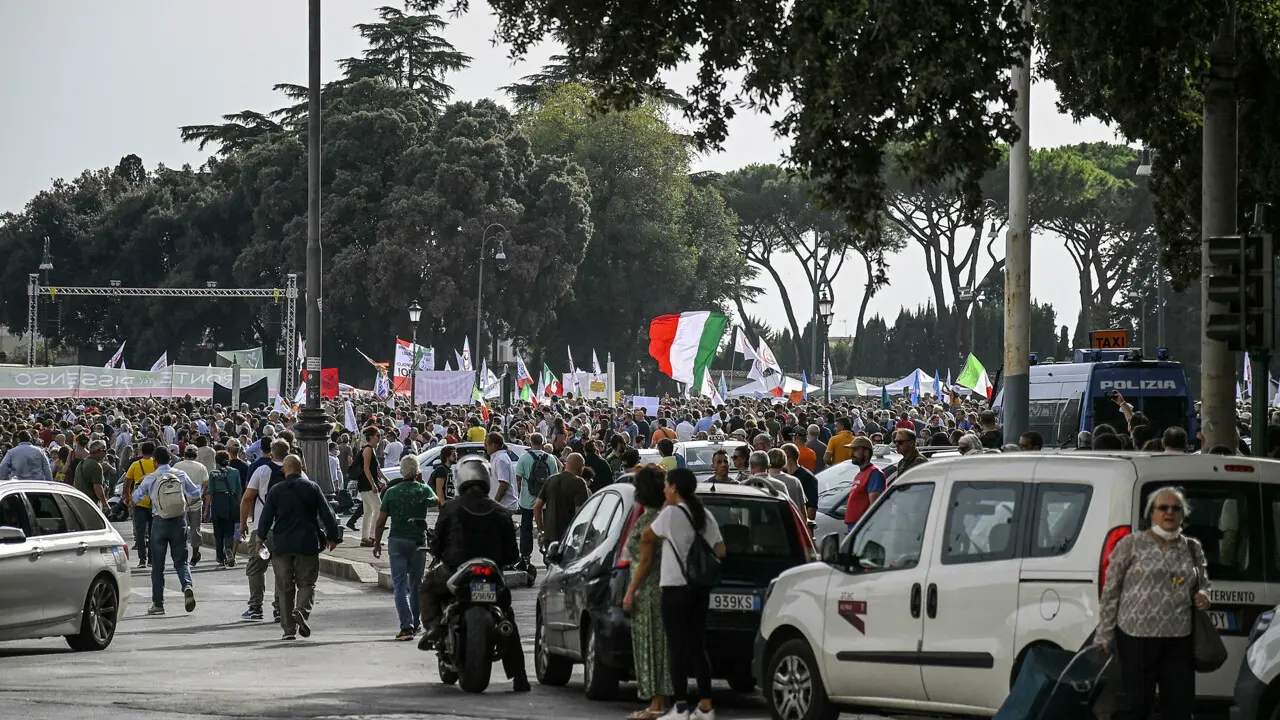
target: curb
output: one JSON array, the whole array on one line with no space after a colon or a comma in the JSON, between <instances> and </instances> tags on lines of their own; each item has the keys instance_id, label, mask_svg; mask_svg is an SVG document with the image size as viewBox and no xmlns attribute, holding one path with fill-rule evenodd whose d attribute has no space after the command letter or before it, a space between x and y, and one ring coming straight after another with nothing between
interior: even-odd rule
<instances>
[{"instance_id":1,"label":"curb","mask_svg":"<svg viewBox=\"0 0 1280 720\"><path fill-rule=\"evenodd\" d=\"M380 569L369 563L345 559L322 553L319 557L319 571L321 575L331 578L374 585L383 590L393 591L393 584L390 570L385 568ZM526 577L523 572L513 571L505 571L504 580L511 589L526 588ZM213 530L202 527L200 532L203 544L211 547L214 542ZM245 547L241 547L239 555L247 556L248 552Z\"/></svg>"}]
</instances>

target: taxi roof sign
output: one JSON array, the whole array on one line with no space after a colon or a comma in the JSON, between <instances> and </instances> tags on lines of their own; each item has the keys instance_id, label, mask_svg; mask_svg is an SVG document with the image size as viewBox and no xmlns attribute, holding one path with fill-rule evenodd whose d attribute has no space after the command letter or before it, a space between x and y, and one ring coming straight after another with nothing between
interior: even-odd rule
<instances>
[{"instance_id":1,"label":"taxi roof sign","mask_svg":"<svg viewBox=\"0 0 1280 720\"><path fill-rule=\"evenodd\" d=\"M1095 330L1090 332L1090 346L1095 349L1121 349L1129 347L1129 331L1125 329L1110 329L1108 330Z\"/></svg>"}]
</instances>

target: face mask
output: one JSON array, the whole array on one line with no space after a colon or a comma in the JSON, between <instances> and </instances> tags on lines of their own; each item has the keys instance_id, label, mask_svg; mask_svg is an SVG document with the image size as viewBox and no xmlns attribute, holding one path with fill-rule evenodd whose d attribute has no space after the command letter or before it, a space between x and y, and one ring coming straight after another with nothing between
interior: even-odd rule
<instances>
[{"instance_id":1,"label":"face mask","mask_svg":"<svg viewBox=\"0 0 1280 720\"><path fill-rule=\"evenodd\" d=\"M1151 529L1154 534L1165 541L1170 541L1176 539L1181 533L1181 527L1172 531L1167 530L1158 525L1153 525Z\"/></svg>"}]
</instances>

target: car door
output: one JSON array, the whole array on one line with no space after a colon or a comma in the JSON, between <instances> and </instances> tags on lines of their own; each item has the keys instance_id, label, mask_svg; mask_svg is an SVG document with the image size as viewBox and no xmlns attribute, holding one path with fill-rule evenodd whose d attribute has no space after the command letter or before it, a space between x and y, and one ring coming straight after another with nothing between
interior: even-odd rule
<instances>
[{"instance_id":1,"label":"car door","mask_svg":"<svg viewBox=\"0 0 1280 720\"><path fill-rule=\"evenodd\" d=\"M822 661L829 694L834 698L875 698L888 700L887 705L908 710L926 696L918 662L918 652L923 630L922 595L928 568L940 494L936 492L934 483L921 482L893 486L844 540L841 546L854 555L854 568L837 568L829 580L825 609Z\"/></svg>"},{"instance_id":2,"label":"car door","mask_svg":"<svg viewBox=\"0 0 1280 720\"><path fill-rule=\"evenodd\" d=\"M1019 602L1020 542L1027 503L1026 497L1034 463L1002 463L953 468L948 479L947 501L940 516L942 532L937 543L938 554L929 569L925 597L925 617L920 663L929 702L955 706L996 709L1007 694L1015 656L1014 643ZM1003 476L1007 477L989 481L980 479Z\"/></svg>"},{"instance_id":3,"label":"car door","mask_svg":"<svg viewBox=\"0 0 1280 720\"><path fill-rule=\"evenodd\" d=\"M576 557L563 565L565 588L565 641L568 648L576 647L574 643L581 638L582 619L589 606L588 595L595 581L603 573L606 579L612 568L606 561L611 549L608 542L612 528L620 519L623 504L621 496L615 492L603 492L598 495L599 501L585 532L581 547L576 550Z\"/></svg>"},{"instance_id":4,"label":"car door","mask_svg":"<svg viewBox=\"0 0 1280 720\"><path fill-rule=\"evenodd\" d=\"M0 606L0 632L41 623L43 616L43 605L46 586L42 570L42 540L34 534L34 527L23 495L16 491L0 494L0 526L21 529L27 537L21 542L0 543Z\"/></svg>"},{"instance_id":5,"label":"car door","mask_svg":"<svg viewBox=\"0 0 1280 720\"><path fill-rule=\"evenodd\" d=\"M560 556L544 581L545 592L543 605L545 640L550 647L566 650L576 654L579 650L576 636L571 644L566 644L567 633L577 624L570 621L567 606L567 567L571 566L581 553L586 537L587 529L602 499L601 494L588 499L568 527L559 548Z\"/></svg>"},{"instance_id":6,"label":"car door","mask_svg":"<svg viewBox=\"0 0 1280 720\"><path fill-rule=\"evenodd\" d=\"M46 622L59 622L81 614L89 580L86 559L88 544L81 530L79 521L59 500L57 493L46 491L29 491L25 493L31 507L43 553L40 561L46 587L43 617Z\"/></svg>"}]
</instances>

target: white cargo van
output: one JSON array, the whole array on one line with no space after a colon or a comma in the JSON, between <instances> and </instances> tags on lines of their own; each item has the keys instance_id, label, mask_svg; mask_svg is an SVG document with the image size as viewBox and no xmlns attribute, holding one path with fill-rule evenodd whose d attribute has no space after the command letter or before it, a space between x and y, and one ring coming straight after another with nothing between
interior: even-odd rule
<instances>
[{"instance_id":1,"label":"white cargo van","mask_svg":"<svg viewBox=\"0 0 1280 720\"><path fill-rule=\"evenodd\" d=\"M1241 457L1130 453L1037 452L930 460L891 486L845 539L822 538L823 561L788 570L769 589L755 651L755 673L775 718L813 720L834 718L842 707L990 716L1004 702L1026 649L1041 643L1074 650L1087 644L1098 622L1099 590L1112 549L1123 536L1146 528L1141 511L1148 493L1167 484L1184 488L1192 509L1185 531L1204 543L1213 588L1211 613L1232 656L1217 672L1197 676L1197 696L1229 702L1249 631L1258 615L1278 605L1280 595L1280 462Z\"/></svg>"}]
</instances>

